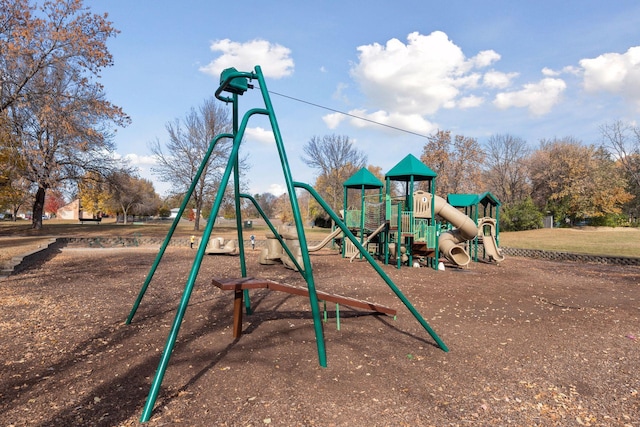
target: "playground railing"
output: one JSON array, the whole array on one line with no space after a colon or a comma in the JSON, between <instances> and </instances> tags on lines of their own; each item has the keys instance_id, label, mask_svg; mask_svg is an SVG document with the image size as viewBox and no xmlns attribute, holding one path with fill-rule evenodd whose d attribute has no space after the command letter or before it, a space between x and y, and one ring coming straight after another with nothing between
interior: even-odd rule
<instances>
[{"instance_id":1,"label":"playground railing","mask_svg":"<svg viewBox=\"0 0 640 427\"><path fill-rule=\"evenodd\" d=\"M348 210L346 211L345 220L345 224L350 228L360 228L361 222L361 211L359 210Z\"/></svg>"},{"instance_id":2,"label":"playground railing","mask_svg":"<svg viewBox=\"0 0 640 427\"><path fill-rule=\"evenodd\" d=\"M401 224L401 228L400 233L403 234L414 234L414 223L413 212L411 211L403 211L402 213Z\"/></svg>"},{"instance_id":3,"label":"playground railing","mask_svg":"<svg viewBox=\"0 0 640 427\"><path fill-rule=\"evenodd\" d=\"M390 227L392 229L397 229L398 223L398 218L400 211L400 205L398 204L392 204L387 206L387 213L386 217L389 221Z\"/></svg>"}]
</instances>

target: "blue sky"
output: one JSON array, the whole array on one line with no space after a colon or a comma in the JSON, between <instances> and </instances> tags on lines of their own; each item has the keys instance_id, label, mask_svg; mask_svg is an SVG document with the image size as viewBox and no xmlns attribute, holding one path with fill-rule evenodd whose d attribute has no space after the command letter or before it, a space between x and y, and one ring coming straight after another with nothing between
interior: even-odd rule
<instances>
[{"instance_id":1,"label":"blue sky","mask_svg":"<svg viewBox=\"0 0 640 427\"><path fill-rule=\"evenodd\" d=\"M217 87L221 70L230 66L250 72L256 64L262 66L268 90L424 135L443 129L485 142L490 135L506 133L523 138L534 148L540 139L573 136L588 144L600 142L600 126L618 119L636 124L640 115L640 3L636 1L463 1L303 1L170 1L89 0L85 3L96 13L106 13L121 33L108 43L115 65L103 71L101 80L109 99L132 117L132 124L116 133L117 152L139 168L141 176L153 180L157 191L163 195L169 188L150 173L153 162L148 146L152 140L166 141L165 123L178 119L213 95ZM294 180L313 183L316 174L301 162L302 147L312 136L346 135L368 156L369 164L380 166L385 173L409 153L419 156L427 140L423 137L379 126L272 94L272 99ZM252 166L247 178L251 193L282 193L284 181L267 119L251 121L242 148ZM264 106L255 89L240 98L241 111Z\"/></svg>"}]
</instances>

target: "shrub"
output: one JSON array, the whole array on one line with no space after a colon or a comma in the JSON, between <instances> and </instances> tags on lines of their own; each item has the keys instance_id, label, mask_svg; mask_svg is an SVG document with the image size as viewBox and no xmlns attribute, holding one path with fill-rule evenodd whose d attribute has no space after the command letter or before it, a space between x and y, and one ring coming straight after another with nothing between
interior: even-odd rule
<instances>
[{"instance_id":1,"label":"shrub","mask_svg":"<svg viewBox=\"0 0 640 427\"><path fill-rule=\"evenodd\" d=\"M501 212L500 223L500 227L501 231L518 231L542 228L543 226L543 215L534 204L532 199L529 196L528 199L508 205L504 205Z\"/></svg>"},{"instance_id":2,"label":"shrub","mask_svg":"<svg viewBox=\"0 0 640 427\"><path fill-rule=\"evenodd\" d=\"M592 226L598 226L617 227L630 226L631 222L628 216L623 214L608 214L603 216L597 217L593 217L588 220L588 224Z\"/></svg>"}]
</instances>

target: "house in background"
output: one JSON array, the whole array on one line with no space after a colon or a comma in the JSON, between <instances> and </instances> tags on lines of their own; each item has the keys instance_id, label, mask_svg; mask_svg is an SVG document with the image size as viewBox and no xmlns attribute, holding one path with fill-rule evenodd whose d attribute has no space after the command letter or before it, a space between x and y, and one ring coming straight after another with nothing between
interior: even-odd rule
<instances>
[{"instance_id":1,"label":"house in background","mask_svg":"<svg viewBox=\"0 0 640 427\"><path fill-rule=\"evenodd\" d=\"M56 213L56 218L60 219L77 220L84 218L93 218L96 216L93 212L85 211L81 207L79 199L75 199L70 203L58 209Z\"/></svg>"},{"instance_id":2,"label":"house in background","mask_svg":"<svg viewBox=\"0 0 640 427\"><path fill-rule=\"evenodd\" d=\"M170 214L169 219L175 219L179 211L179 208L173 208L171 209L170 210ZM186 214L182 216L187 219L187 216L191 222L195 216L196 212L196 209L192 208L191 210L192 214L189 218L188 209L187 207ZM201 219L206 219L202 216L201 214Z\"/></svg>"}]
</instances>

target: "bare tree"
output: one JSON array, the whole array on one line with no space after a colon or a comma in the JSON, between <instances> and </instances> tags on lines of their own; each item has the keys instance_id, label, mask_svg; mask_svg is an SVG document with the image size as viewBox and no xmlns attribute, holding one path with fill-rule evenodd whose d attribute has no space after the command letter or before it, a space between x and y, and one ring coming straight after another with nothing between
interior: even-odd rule
<instances>
[{"instance_id":1,"label":"bare tree","mask_svg":"<svg viewBox=\"0 0 640 427\"><path fill-rule=\"evenodd\" d=\"M274 215L275 211L275 204L277 200L277 197L271 193L268 192L260 194L255 194L254 198L257 202L267 217L270 218ZM250 211L257 214L257 210L251 204Z\"/></svg>"},{"instance_id":2,"label":"bare tree","mask_svg":"<svg viewBox=\"0 0 640 427\"><path fill-rule=\"evenodd\" d=\"M602 145L610 151L623 167L630 178L633 182L634 186L640 188L640 128L620 121L616 121L609 124L605 124L600 127L602 141Z\"/></svg>"},{"instance_id":3,"label":"bare tree","mask_svg":"<svg viewBox=\"0 0 640 427\"><path fill-rule=\"evenodd\" d=\"M635 126L621 121L615 121L615 122L602 125L600 129L601 133L601 143L604 148L610 152L624 171L629 184L629 192L635 196L626 206L626 212L637 218L640 214L640 127Z\"/></svg>"},{"instance_id":4,"label":"bare tree","mask_svg":"<svg viewBox=\"0 0 640 427\"><path fill-rule=\"evenodd\" d=\"M82 0L55 0L46 2L39 9L37 3L29 0L0 0L0 112L5 110L14 103L28 103L33 98L47 94L49 88L30 84L42 73L62 66L69 69L78 83L86 79L88 75L97 76L103 68L112 65L112 57L106 46L107 40L118 33L106 18L107 14L99 15L91 13L83 4Z\"/></svg>"},{"instance_id":5,"label":"bare tree","mask_svg":"<svg viewBox=\"0 0 640 427\"><path fill-rule=\"evenodd\" d=\"M321 137L313 136L303 147L304 154L301 158L304 163L319 172L315 186L317 191L327 202L334 211L342 205L343 195L343 189L342 184L355 172L366 165L367 156L353 145L348 136L339 136L334 134Z\"/></svg>"},{"instance_id":6,"label":"bare tree","mask_svg":"<svg viewBox=\"0 0 640 427\"><path fill-rule=\"evenodd\" d=\"M178 119L166 124L168 139L165 152L162 145L158 139L149 146L159 163L151 171L163 181L171 183L173 192L180 194L185 194L190 186L208 150L210 143L215 136L222 133L230 133L232 129L232 121L223 104L219 103L213 98L208 98L198 109L192 108L183 120ZM219 140L208 162L204 167L201 177L192 195L196 211L194 229L199 231L199 221L205 200L217 191L222 177L222 171L227 163L232 146L232 141L226 137ZM244 160L240 164L240 170L246 168Z\"/></svg>"},{"instance_id":7,"label":"bare tree","mask_svg":"<svg viewBox=\"0 0 640 427\"><path fill-rule=\"evenodd\" d=\"M505 205L524 200L530 193L530 186L528 178L528 158L530 150L525 140L508 134L497 134L491 136L486 143L485 182L488 190L493 192Z\"/></svg>"}]
</instances>

